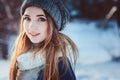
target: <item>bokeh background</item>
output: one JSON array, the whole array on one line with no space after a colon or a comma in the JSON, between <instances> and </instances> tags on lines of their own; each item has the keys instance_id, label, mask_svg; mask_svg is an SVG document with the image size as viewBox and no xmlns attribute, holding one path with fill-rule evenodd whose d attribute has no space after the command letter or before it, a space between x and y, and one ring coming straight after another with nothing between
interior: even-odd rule
<instances>
[{"instance_id":1,"label":"bokeh background","mask_svg":"<svg viewBox=\"0 0 120 80\"><path fill-rule=\"evenodd\" d=\"M65 28L62 32L69 36L76 44L78 48L79 52L79 55L76 67L75 72L77 79L78 80L120 80L120 75L119 77L120 71L120 0L63 0L70 13L71 17L70 21L67 24ZM0 80L9 80L9 72L10 58L12 53L15 40L19 32L20 18L21 17L19 13L21 4L23 0L0 0Z\"/></svg>"}]
</instances>

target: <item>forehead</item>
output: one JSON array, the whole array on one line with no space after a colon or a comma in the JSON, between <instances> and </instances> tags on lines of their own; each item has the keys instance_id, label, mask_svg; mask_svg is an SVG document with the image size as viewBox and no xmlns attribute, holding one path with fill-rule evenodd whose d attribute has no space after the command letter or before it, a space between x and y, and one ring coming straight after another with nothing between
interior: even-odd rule
<instances>
[{"instance_id":1,"label":"forehead","mask_svg":"<svg viewBox=\"0 0 120 80\"><path fill-rule=\"evenodd\" d=\"M26 9L24 14L34 15L38 14L42 14L45 15L45 14L42 8L40 8L33 6L31 6L27 8Z\"/></svg>"}]
</instances>

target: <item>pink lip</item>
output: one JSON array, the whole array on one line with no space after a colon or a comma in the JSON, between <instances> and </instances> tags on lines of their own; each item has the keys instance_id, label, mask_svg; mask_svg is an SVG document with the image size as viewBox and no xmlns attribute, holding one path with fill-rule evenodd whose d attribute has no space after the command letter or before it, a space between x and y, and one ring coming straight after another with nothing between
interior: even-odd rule
<instances>
[{"instance_id":1,"label":"pink lip","mask_svg":"<svg viewBox=\"0 0 120 80\"><path fill-rule=\"evenodd\" d=\"M34 33L30 32L29 34L32 36L36 37L37 36L41 34L39 33Z\"/></svg>"}]
</instances>

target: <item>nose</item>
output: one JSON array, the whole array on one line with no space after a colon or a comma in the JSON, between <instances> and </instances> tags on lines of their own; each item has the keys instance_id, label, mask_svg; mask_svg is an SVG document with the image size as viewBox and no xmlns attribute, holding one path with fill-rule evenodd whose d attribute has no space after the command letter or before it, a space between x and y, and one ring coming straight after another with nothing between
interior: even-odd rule
<instances>
[{"instance_id":1,"label":"nose","mask_svg":"<svg viewBox=\"0 0 120 80\"><path fill-rule=\"evenodd\" d=\"M29 25L29 30L32 31L37 29L35 22L36 21L31 21Z\"/></svg>"}]
</instances>

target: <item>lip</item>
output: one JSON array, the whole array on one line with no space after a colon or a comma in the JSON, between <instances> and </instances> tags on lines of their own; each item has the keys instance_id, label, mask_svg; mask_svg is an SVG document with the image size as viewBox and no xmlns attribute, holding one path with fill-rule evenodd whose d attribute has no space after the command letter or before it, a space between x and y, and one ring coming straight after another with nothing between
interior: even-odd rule
<instances>
[{"instance_id":1,"label":"lip","mask_svg":"<svg viewBox=\"0 0 120 80\"><path fill-rule=\"evenodd\" d=\"M31 33L33 32L29 33L31 36L35 37L41 34L39 33Z\"/></svg>"}]
</instances>

